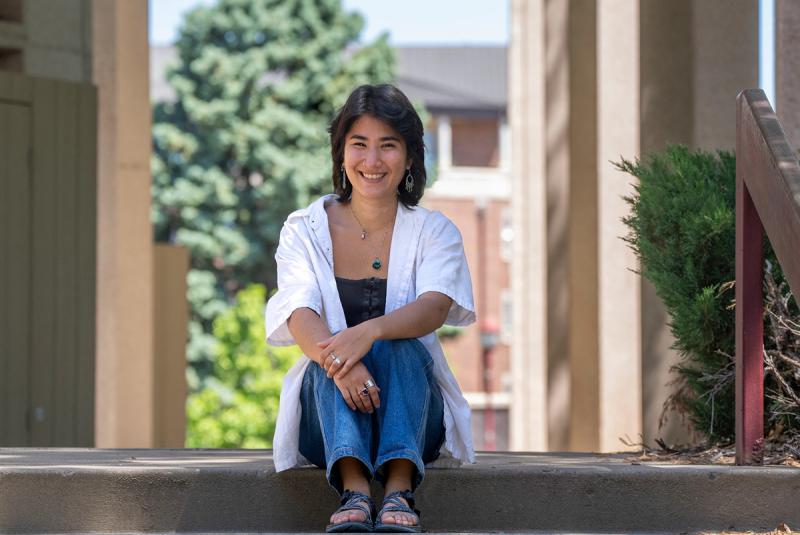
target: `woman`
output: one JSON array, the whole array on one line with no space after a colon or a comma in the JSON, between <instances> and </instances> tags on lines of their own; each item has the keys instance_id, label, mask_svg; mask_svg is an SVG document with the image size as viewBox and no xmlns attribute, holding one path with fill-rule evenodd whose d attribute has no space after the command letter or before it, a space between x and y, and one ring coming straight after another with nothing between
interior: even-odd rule
<instances>
[{"instance_id":1,"label":"woman","mask_svg":"<svg viewBox=\"0 0 800 535\"><path fill-rule=\"evenodd\" d=\"M276 346L297 343L306 355L286 374L274 440L274 459L277 472L309 462L326 469L327 481L341 495L341 506L331 517L327 532L358 531L417 532L421 529L412 494L423 478L426 464L441 456L474 463L469 409L447 364L434 331L445 323L465 326L475 320L470 278L458 229L441 214L417 206L426 184L422 122L404 94L389 84L356 88L330 125L334 193L290 215L283 227L277 252L278 290L267 303L266 320L268 341ZM369 495L372 476L385 484L385 495L378 513Z\"/></svg>"}]
</instances>

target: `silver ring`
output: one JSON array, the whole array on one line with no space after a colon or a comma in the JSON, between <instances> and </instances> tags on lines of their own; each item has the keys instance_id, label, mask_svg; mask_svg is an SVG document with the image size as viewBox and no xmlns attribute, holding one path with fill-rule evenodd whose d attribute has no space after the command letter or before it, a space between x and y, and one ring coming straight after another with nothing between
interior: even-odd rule
<instances>
[{"instance_id":1,"label":"silver ring","mask_svg":"<svg viewBox=\"0 0 800 535\"><path fill-rule=\"evenodd\" d=\"M372 379L368 379L364 384L365 388L365 390L375 386L375 384Z\"/></svg>"},{"instance_id":2,"label":"silver ring","mask_svg":"<svg viewBox=\"0 0 800 535\"><path fill-rule=\"evenodd\" d=\"M341 361L338 356L334 356L333 364L334 363L338 365L341 365Z\"/></svg>"},{"instance_id":3,"label":"silver ring","mask_svg":"<svg viewBox=\"0 0 800 535\"><path fill-rule=\"evenodd\" d=\"M359 393L359 395L363 397L367 397L369 396L369 392L368 388L363 388Z\"/></svg>"}]
</instances>

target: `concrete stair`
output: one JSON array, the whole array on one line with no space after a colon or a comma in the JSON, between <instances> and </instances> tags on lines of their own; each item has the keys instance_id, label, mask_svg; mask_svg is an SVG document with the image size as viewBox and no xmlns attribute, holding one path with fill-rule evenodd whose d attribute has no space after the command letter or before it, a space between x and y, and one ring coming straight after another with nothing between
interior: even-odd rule
<instances>
[{"instance_id":1,"label":"concrete stair","mask_svg":"<svg viewBox=\"0 0 800 535\"><path fill-rule=\"evenodd\" d=\"M456 469L430 468L417 496L424 527L431 532L676 532L774 529L781 521L793 528L800 526L800 469L788 467L691 466L631 463L624 455L553 453L481 453L476 464ZM305 468L275 473L270 450L142 450L0 449L0 533L136 533L285 532L322 531L338 501L318 468Z\"/></svg>"}]
</instances>

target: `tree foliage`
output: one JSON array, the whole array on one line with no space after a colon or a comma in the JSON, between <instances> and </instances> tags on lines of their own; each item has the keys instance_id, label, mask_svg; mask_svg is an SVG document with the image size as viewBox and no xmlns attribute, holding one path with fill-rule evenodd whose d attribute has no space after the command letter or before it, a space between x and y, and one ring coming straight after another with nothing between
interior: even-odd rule
<instances>
[{"instance_id":1,"label":"tree foliage","mask_svg":"<svg viewBox=\"0 0 800 535\"><path fill-rule=\"evenodd\" d=\"M302 353L297 346L276 348L265 343L264 312L265 286L254 284L238 292L235 304L215 319L212 331L216 339L213 376L207 380L203 389L189 396L187 407L188 425L187 436L187 447L239 448L271 448L283 376Z\"/></svg>"},{"instance_id":2,"label":"tree foliage","mask_svg":"<svg viewBox=\"0 0 800 535\"><path fill-rule=\"evenodd\" d=\"M192 389L198 389L211 372L214 341L211 334L211 322L232 302L238 290L255 281L275 287L274 255L280 228L287 214L330 188L329 146L325 128L337 109L356 85L392 81L393 57L385 36L366 46L353 47L364 23L360 15L343 11L339 0L220 0L213 6L196 8L187 15L176 44L179 60L166 76L176 95L175 101L156 104L154 111L152 172L153 176L153 220L157 240L183 244L191 250L191 271L188 278L191 318L188 357L196 374L189 376Z\"/></svg>"},{"instance_id":3,"label":"tree foliage","mask_svg":"<svg viewBox=\"0 0 800 535\"><path fill-rule=\"evenodd\" d=\"M713 441L733 440L735 427L734 369L735 339L734 281L735 277L735 156L727 151L716 155L672 145L663 153L652 155L645 160L632 162L623 159L618 168L638 178L634 196L626 199L632 207L631 215L623 220L631 231L626 239L641 260L641 274L652 282L669 312L675 345L683 360L675 368L678 374L677 388L668 401L667 407L674 407L688 416L695 429ZM784 310L796 316L785 318L797 322L796 309L788 306L788 291L771 247L765 239L765 257L768 266L776 266L768 273L779 293L772 292L774 299L783 300ZM780 420L787 425L786 412L774 403L765 403L766 421L775 424ZM766 382L769 395L781 392L774 376ZM765 342L767 350L776 349L774 336L768 336ZM798 405L793 426L800 426Z\"/></svg>"}]
</instances>

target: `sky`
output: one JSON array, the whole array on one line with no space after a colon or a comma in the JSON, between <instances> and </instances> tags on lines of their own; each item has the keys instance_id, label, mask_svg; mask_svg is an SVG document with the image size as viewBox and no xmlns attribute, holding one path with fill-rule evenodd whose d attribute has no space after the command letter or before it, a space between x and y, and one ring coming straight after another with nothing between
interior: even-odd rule
<instances>
[{"instance_id":1,"label":"sky","mask_svg":"<svg viewBox=\"0 0 800 535\"><path fill-rule=\"evenodd\" d=\"M390 32L390 43L397 46L420 45L455 45L459 44L476 45L504 45L508 43L509 27L509 0L404 0L400 2L385 0L343 0L346 9L359 11L365 16L366 26L361 39L369 43L384 31ZM168 44L174 41L183 14L194 6L212 4L215 0L149 0L150 12L150 43L156 45Z\"/></svg>"},{"instance_id":2,"label":"sky","mask_svg":"<svg viewBox=\"0 0 800 535\"><path fill-rule=\"evenodd\" d=\"M403 0L399 3L387 0L342 0L348 10L358 10L365 16L366 26L361 39L369 43L384 31L390 32L390 43L397 46L422 45L507 45L509 36L509 0ZM150 43L158 46L174 42L183 13L197 5L210 4L216 0L150 0ZM775 72L774 63L774 24L775 0L760 0L760 69L759 84L764 90L770 102L774 103Z\"/></svg>"}]
</instances>

